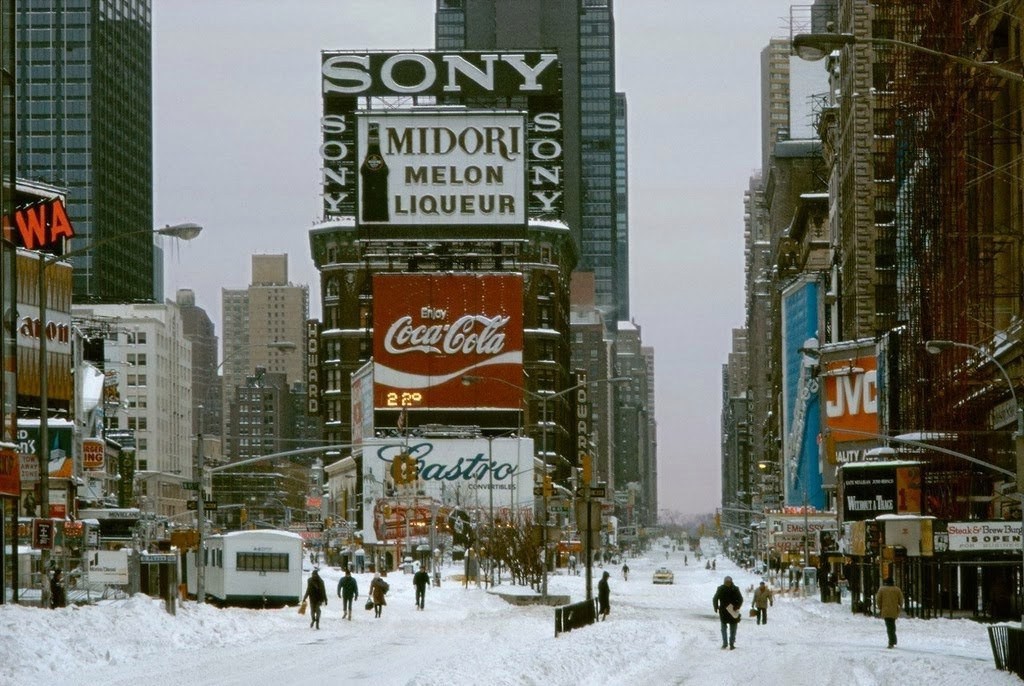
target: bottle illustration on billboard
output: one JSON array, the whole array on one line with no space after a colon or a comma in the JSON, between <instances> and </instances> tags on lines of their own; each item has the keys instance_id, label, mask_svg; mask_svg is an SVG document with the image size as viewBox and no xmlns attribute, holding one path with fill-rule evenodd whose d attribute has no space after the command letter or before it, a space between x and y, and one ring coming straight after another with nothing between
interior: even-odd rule
<instances>
[{"instance_id":1,"label":"bottle illustration on billboard","mask_svg":"<svg viewBox=\"0 0 1024 686\"><path fill-rule=\"evenodd\" d=\"M388 181L389 169L381 153L379 123L368 123L368 138L367 151L360 168L361 198L361 217L364 222L387 222L389 218L388 195Z\"/></svg>"}]
</instances>

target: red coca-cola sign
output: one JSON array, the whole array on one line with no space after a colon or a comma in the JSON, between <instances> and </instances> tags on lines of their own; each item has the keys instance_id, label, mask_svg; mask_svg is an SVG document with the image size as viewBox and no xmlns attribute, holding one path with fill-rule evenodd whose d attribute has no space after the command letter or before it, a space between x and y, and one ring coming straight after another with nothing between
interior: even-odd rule
<instances>
[{"instance_id":1,"label":"red coca-cola sign","mask_svg":"<svg viewBox=\"0 0 1024 686\"><path fill-rule=\"evenodd\" d=\"M523 304L523 285L521 276L512 274L433 274L379 274L374 276L374 402L378 409L394 409L406 407L457 408L519 408L522 402ZM482 378L467 386L462 379L466 374Z\"/></svg>"}]
</instances>

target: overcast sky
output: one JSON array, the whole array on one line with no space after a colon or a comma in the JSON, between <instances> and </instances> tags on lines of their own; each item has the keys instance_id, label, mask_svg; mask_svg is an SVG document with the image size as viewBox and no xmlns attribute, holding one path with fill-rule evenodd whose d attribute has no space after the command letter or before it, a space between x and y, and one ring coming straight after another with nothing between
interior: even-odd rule
<instances>
[{"instance_id":1,"label":"overcast sky","mask_svg":"<svg viewBox=\"0 0 1024 686\"><path fill-rule=\"evenodd\" d=\"M616 3L617 89L627 93L629 112L629 160L631 311L646 344L655 347L660 507L687 513L709 512L720 504L720 419L722 367L731 348L731 330L744 324L743 194L760 163L759 54L771 37L788 36L789 2L781 0L620 0ZM309 254L308 229L320 216L319 58L321 49L433 48L433 0L153 0L155 221L159 225L194 220L206 229L193 243L167 247L167 297L180 288L192 288L221 333L220 289L247 287L253 253L288 253L291 282L310 285L312 314L319 317L318 279Z\"/></svg>"}]
</instances>

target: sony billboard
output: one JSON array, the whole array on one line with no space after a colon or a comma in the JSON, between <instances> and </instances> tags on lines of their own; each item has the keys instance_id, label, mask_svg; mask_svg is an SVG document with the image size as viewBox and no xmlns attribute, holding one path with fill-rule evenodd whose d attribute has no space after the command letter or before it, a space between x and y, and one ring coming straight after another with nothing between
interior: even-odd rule
<instances>
[{"instance_id":1,"label":"sony billboard","mask_svg":"<svg viewBox=\"0 0 1024 686\"><path fill-rule=\"evenodd\" d=\"M526 227L522 217L562 220L564 187L563 174L562 72L557 53L546 51L486 52L396 51L387 52L323 51L321 59L321 89L323 108L321 127L322 192L324 219L355 217L360 228L413 226L434 216L434 223L457 223L464 227L475 226L484 234L498 227ZM482 214L488 221L472 222L473 217L480 217L477 206L492 199L472 200L473 210L462 213L463 202L468 211L470 200L461 198L445 222L431 211L442 207L430 200L414 217L397 213L383 221L358 210L367 183L374 189L383 177L392 183L406 172L372 151L370 124L357 122L359 111L376 116L386 110L412 112L424 106L434 114L459 112L455 107L471 100L475 111L485 105L490 111L491 121L478 120L464 132L440 122L429 126L424 139L409 138L401 144L410 156L413 144L442 151L454 142L453 152L476 155L477 148L499 148L498 134L509 154L515 145L525 165L523 199L514 213L492 216L495 210ZM455 178L445 155L435 158L445 185ZM521 124L508 122L508 108L511 102L523 102ZM370 109L368 104L371 99L386 99L389 103ZM413 163L412 177L422 179L423 172L414 169L427 163ZM514 141L511 127L522 127L521 137ZM377 133L377 142L386 147L389 142ZM411 200L407 197L404 208L409 209Z\"/></svg>"}]
</instances>

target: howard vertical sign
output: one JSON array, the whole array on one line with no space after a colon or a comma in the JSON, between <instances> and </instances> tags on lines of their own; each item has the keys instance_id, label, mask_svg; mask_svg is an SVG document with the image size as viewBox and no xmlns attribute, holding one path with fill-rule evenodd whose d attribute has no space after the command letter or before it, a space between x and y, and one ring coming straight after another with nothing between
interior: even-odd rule
<instances>
[{"instance_id":1,"label":"howard vertical sign","mask_svg":"<svg viewBox=\"0 0 1024 686\"><path fill-rule=\"evenodd\" d=\"M402 208L396 205L396 195L391 193L387 214L376 208L368 215L359 209L363 189L405 179L406 170L386 158L387 134L378 127L357 124L356 111L371 98L389 98L394 102L376 110L404 108L407 115L415 106L460 104L471 100L476 112L482 105L493 106L494 123L478 122L467 129L437 124L424 138L404 139L407 152L415 140L435 151L447 149L454 142L461 152L503 148L525 160L525 206L504 217L490 217L482 226L526 226L521 217L561 220L563 187L562 67L555 52L536 51L498 52L451 52L425 51L375 52L323 51L321 66L321 85L323 104L321 157L324 218L354 217L372 226L415 225L441 207L431 199L417 216L403 216L400 210L410 208L409 197ZM459 197L457 206L450 205L447 223L474 224L474 214L481 206L492 207L492 197L473 199ZM445 160L430 163L430 179L449 184L460 178L460 172ZM526 110L520 139L520 125L498 120L512 108ZM506 197L483 216L510 207ZM458 196L492 195L475 191ZM457 109L446 106L447 114L458 113ZM413 171L413 177L422 180L422 173ZM487 178L484 168L478 184ZM461 176L463 184L474 182Z\"/></svg>"}]
</instances>

